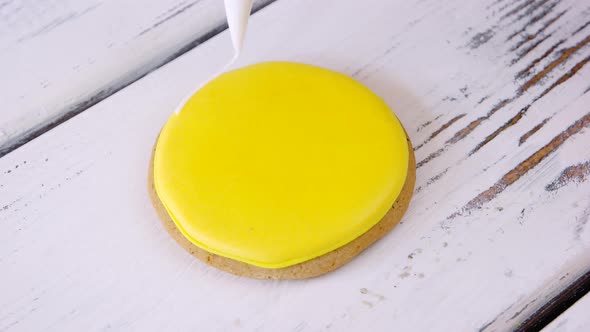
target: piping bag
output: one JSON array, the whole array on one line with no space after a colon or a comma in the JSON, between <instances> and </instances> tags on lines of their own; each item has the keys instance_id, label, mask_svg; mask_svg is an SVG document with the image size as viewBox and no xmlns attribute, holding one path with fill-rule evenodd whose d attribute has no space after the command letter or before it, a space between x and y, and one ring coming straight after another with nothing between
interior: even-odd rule
<instances>
[{"instance_id":1,"label":"piping bag","mask_svg":"<svg viewBox=\"0 0 590 332\"><path fill-rule=\"evenodd\" d=\"M227 21L231 37L233 48L233 55L229 62L219 71L209 79L207 80L183 99L179 106L175 109L175 114L179 114L182 108L194 93L207 83L220 75L224 72L236 61L240 54L242 47L253 2L253 0L224 0L225 9Z\"/></svg>"}]
</instances>

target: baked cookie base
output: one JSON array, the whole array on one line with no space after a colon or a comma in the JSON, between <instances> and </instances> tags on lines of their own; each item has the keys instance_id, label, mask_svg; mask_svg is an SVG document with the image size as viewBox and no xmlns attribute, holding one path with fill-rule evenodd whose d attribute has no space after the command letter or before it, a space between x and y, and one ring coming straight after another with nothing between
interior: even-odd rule
<instances>
[{"instance_id":1,"label":"baked cookie base","mask_svg":"<svg viewBox=\"0 0 590 332\"><path fill-rule=\"evenodd\" d=\"M376 224L366 232L354 240L343 246L316 258L294 265L282 268L272 269L259 267L211 253L198 247L184 237L166 211L155 190L153 176L153 153L150 163L148 176L149 194L154 207L163 225L170 235L186 250L200 260L216 268L236 275L259 279L302 279L314 277L330 272L347 263L387 233L401 220L409 205L414 189L416 167L412 144L407 136L406 138L409 152L408 165L408 171L405 183L400 194L386 215Z\"/></svg>"}]
</instances>

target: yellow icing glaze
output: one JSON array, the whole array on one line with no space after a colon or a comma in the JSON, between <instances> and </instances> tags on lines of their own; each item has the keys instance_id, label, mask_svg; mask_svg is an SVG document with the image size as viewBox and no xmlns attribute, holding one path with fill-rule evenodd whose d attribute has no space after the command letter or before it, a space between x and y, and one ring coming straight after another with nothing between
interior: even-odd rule
<instances>
[{"instance_id":1,"label":"yellow icing glaze","mask_svg":"<svg viewBox=\"0 0 590 332\"><path fill-rule=\"evenodd\" d=\"M325 254L350 242L379 222L397 198L406 179L408 160L408 150L404 130L386 104L363 85L344 75L310 65L284 62L270 62L250 66L223 74L203 87L190 98L179 114L172 115L160 133L154 156L154 182L158 196L182 234L199 247L216 254L264 268L280 268L296 264Z\"/></svg>"}]
</instances>

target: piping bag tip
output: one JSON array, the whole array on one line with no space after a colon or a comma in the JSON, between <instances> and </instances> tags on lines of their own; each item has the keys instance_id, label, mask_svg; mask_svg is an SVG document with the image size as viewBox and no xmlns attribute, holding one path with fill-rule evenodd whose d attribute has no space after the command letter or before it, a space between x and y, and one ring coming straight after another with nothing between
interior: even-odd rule
<instances>
[{"instance_id":1,"label":"piping bag tip","mask_svg":"<svg viewBox=\"0 0 590 332\"><path fill-rule=\"evenodd\" d=\"M247 26L248 20L251 10L253 2L252 0L224 0L226 16L231 36L232 42L236 56L242 48Z\"/></svg>"},{"instance_id":2,"label":"piping bag tip","mask_svg":"<svg viewBox=\"0 0 590 332\"><path fill-rule=\"evenodd\" d=\"M210 81L217 77L227 70L230 66L234 64L240 54L242 49L248 21L253 3L253 0L224 0L226 16L231 37L234 53L230 61L223 66L221 70L196 88L194 91L197 91ZM174 112L175 115L179 115L185 103L186 104L194 92L193 92L184 98Z\"/></svg>"}]
</instances>

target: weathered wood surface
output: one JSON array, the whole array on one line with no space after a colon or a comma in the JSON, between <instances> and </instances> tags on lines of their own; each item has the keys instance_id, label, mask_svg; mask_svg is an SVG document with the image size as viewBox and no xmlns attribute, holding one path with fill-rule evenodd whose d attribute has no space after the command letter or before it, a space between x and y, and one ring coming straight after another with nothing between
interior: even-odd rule
<instances>
[{"instance_id":1,"label":"weathered wood surface","mask_svg":"<svg viewBox=\"0 0 590 332\"><path fill-rule=\"evenodd\" d=\"M74 0L64 1L30 0L26 1L1 0L0 7L0 98L3 108L0 112L0 156L28 141L112 94L175 57L198 45L226 28L223 1L219 0ZM271 0L256 0L254 6L254 11L273 1Z\"/></svg>"},{"instance_id":2,"label":"weathered wood surface","mask_svg":"<svg viewBox=\"0 0 590 332\"><path fill-rule=\"evenodd\" d=\"M217 71L231 53L228 34L223 33L0 159L0 269L3 273L0 294L0 330L159 330L360 331L511 331L590 268L590 180L590 92L590 41L589 4L582 1L521 0L469 1L278 1L253 16L244 55L235 66L267 60L291 60L316 64L352 75L384 98L404 124L415 146L418 163L416 195L402 224L344 268L320 278L295 282L255 281L228 275L194 260L166 234L150 205L146 186L149 155L160 128L185 93Z\"/></svg>"}]
</instances>

